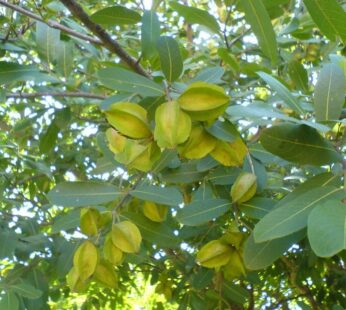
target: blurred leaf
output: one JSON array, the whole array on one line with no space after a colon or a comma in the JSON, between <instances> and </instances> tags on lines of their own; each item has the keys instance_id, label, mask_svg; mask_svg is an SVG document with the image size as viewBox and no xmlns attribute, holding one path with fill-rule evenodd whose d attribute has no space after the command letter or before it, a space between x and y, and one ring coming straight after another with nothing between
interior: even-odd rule
<instances>
[{"instance_id":1,"label":"blurred leaf","mask_svg":"<svg viewBox=\"0 0 346 310\"><path fill-rule=\"evenodd\" d=\"M10 286L11 290L23 297L31 299L35 299L40 297L42 295L42 291L36 288L27 282L23 281L20 282L15 284L13 284Z\"/></svg>"},{"instance_id":2,"label":"blurred leaf","mask_svg":"<svg viewBox=\"0 0 346 310\"><path fill-rule=\"evenodd\" d=\"M110 26L133 24L140 22L141 16L135 11L119 5L115 6L107 7L100 10L92 14L90 18L92 21L101 25Z\"/></svg>"},{"instance_id":3,"label":"blurred leaf","mask_svg":"<svg viewBox=\"0 0 346 310\"><path fill-rule=\"evenodd\" d=\"M1 296L0 305L0 309L5 310L19 310L19 302L17 296L16 298L16 294L10 291Z\"/></svg>"},{"instance_id":4,"label":"blurred leaf","mask_svg":"<svg viewBox=\"0 0 346 310\"><path fill-rule=\"evenodd\" d=\"M45 60L49 63L53 63L56 59L60 43L60 30L51 27L44 23L40 22L36 22L36 39L37 45L39 49L39 52Z\"/></svg>"},{"instance_id":5,"label":"blurred leaf","mask_svg":"<svg viewBox=\"0 0 346 310\"><path fill-rule=\"evenodd\" d=\"M142 18L141 35L141 44L143 57L146 59L149 59L154 56L157 52L156 48L157 44L157 40L159 39L160 35L160 23L158 18L155 12L151 10L152 11L144 11Z\"/></svg>"}]
</instances>

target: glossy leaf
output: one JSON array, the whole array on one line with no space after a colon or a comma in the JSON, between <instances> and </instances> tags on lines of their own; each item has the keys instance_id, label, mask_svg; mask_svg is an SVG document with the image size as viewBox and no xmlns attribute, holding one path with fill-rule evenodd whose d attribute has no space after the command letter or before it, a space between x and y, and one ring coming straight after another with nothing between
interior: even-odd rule
<instances>
[{"instance_id":1,"label":"glossy leaf","mask_svg":"<svg viewBox=\"0 0 346 310\"><path fill-rule=\"evenodd\" d=\"M312 18L317 25L320 29L330 40L335 41L337 37L340 37L343 42L346 43L346 29L344 21L346 20L346 13L340 4L335 0L303 0L303 1L309 12Z\"/></svg>"},{"instance_id":2,"label":"glossy leaf","mask_svg":"<svg viewBox=\"0 0 346 310\"><path fill-rule=\"evenodd\" d=\"M92 205L96 205L112 201L121 196L121 192L113 185L107 183L95 182L64 182L57 185L48 193L47 197L51 203L59 206L74 207L87 206Z\"/></svg>"},{"instance_id":3,"label":"glossy leaf","mask_svg":"<svg viewBox=\"0 0 346 310\"><path fill-rule=\"evenodd\" d=\"M183 65L182 58L180 52L179 46L176 40L167 36L163 36L158 39L157 44L157 48L160 58L161 68L168 82L172 82L179 78L183 70Z\"/></svg>"},{"instance_id":4,"label":"glossy leaf","mask_svg":"<svg viewBox=\"0 0 346 310\"><path fill-rule=\"evenodd\" d=\"M257 38L260 46L264 54L271 59L272 63L276 63L278 59L277 52L277 46L275 33L269 16L267 11L262 1L263 0L242 0L238 2L238 4L241 10L245 13L245 17L247 21L251 26L252 31L253 31Z\"/></svg>"},{"instance_id":5,"label":"glossy leaf","mask_svg":"<svg viewBox=\"0 0 346 310\"><path fill-rule=\"evenodd\" d=\"M135 11L119 5L107 7L96 12L89 17L94 22L102 25L111 26L121 25L134 24L138 23L142 17Z\"/></svg>"},{"instance_id":6,"label":"glossy leaf","mask_svg":"<svg viewBox=\"0 0 346 310\"><path fill-rule=\"evenodd\" d=\"M272 89L277 92L278 96L282 98L289 108L300 114L303 114L304 112L300 105L299 101L295 98L287 88L279 81L272 76L264 72L257 72L257 73L265 82L269 84Z\"/></svg>"},{"instance_id":7,"label":"glossy leaf","mask_svg":"<svg viewBox=\"0 0 346 310\"><path fill-rule=\"evenodd\" d=\"M213 219L215 219L222 215L226 212L231 209L231 203L229 200L221 199L206 199L208 200L197 201L185 206L177 212L177 220L181 223L185 225L192 226L196 226L201 225Z\"/></svg>"},{"instance_id":8,"label":"glossy leaf","mask_svg":"<svg viewBox=\"0 0 346 310\"><path fill-rule=\"evenodd\" d=\"M157 44L157 40L159 39L160 35L160 23L156 13L152 11L144 11L142 18L141 35L141 42L142 52L145 59L149 59L154 56L157 52L156 48Z\"/></svg>"},{"instance_id":9,"label":"glossy leaf","mask_svg":"<svg viewBox=\"0 0 346 310\"><path fill-rule=\"evenodd\" d=\"M154 202L161 204L172 206L177 206L182 203L182 196L178 189L174 187L161 187L142 184L136 187L136 189L132 190L130 193L131 196L138 198L142 200L146 200Z\"/></svg>"},{"instance_id":10,"label":"glossy leaf","mask_svg":"<svg viewBox=\"0 0 346 310\"><path fill-rule=\"evenodd\" d=\"M312 248L316 255L322 257L330 257L345 249L346 249L346 204L336 200L330 200L320 204L310 213L308 220L308 237Z\"/></svg>"},{"instance_id":11,"label":"glossy leaf","mask_svg":"<svg viewBox=\"0 0 346 310\"><path fill-rule=\"evenodd\" d=\"M306 227L309 214L317 205L332 199L340 199L344 197L343 189L328 186L312 189L285 204L281 204L280 207L274 209L261 219L256 225L254 231L255 242L262 242L286 236L291 234Z\"/></svg>"},{"instance_id":12,"label":"glossy leaf","mask_svg":"<svg viewBox=\"0 0 346 310\"><path fill-rule=\"evenodd\" d=\"M136 93L144 97L147 96L162 96L164 93L163 87L149 79L137 74L124 69L118 68L105 68L107 69L102 69L97 73L101 83L110 88L115 90L128 92L129 93Z\"/></svg>"},{"instance_id":13,"label":"glossy leaf","mask_svg":"<svg viewBox=\"0 0 346 310\"><path fill-rule=\"evenodd\" d=\"M262 218L270 212L274 207L276 203L275 201L269 198L259 197L254 197L254 198L239 205L239 209L247 216L254 219L260 219Z\"/></svg>"},{"instance_id":14,"label":"glossy leaf","mask_svg":"<svg viewBox=\"0 0 346 310\"><path fill-rule=\"evenodd\" d=\"M289 248L294 244L300 241L305 235L305 231L303 230L287 236L285 237L259 243L256 243L254 239L254 234L252 233L247 240L244 245L244 262L247 269L253 270L257 270L265 268L269 266L274 262Z\"/></svg>"},{"instance_id":15,"label":"glossy leaf","mask_svg":"<svg viewBox=\"0 0 346 310\"><path fill-rule=\"evenodd\" d=\"M193 7L191 7L179 4L180 3L174 1L170 2L170 6L183 17L188 23L193 24L198 24L206 27L210 30L215 33L219 33L220 28L215 18L206 11Z\"/></svg>"},{"instance_id":16,"label":"glossy leaf","mask_svg":"<svg viewBox=\"0 0 346 310\"><path fill-rule=\"evenodd\" d=\"M319 166L322 165L340 161L341 157L330 142L322 137L315 129L305 125L300 125L284 124L282 125L274 126L265 130L262 134L260 140L263 147L271 153L289 161L297 163L302 165L306 164Z\"/></svg>"},{"instance_id":17,"label":"glossy leaf","mask_svg":"<svg viewBox=\"0 0 346 310\"><path fill-rule=\"evenodd\" d=\"M322 69L318 77L318 81L315 87L314 99L315 103L315 111L316 119L319 121L338 120L345 102L346 88L346 79L343 71L338 65L334 64L326 64Z\"/></svg>"}]
</instances>

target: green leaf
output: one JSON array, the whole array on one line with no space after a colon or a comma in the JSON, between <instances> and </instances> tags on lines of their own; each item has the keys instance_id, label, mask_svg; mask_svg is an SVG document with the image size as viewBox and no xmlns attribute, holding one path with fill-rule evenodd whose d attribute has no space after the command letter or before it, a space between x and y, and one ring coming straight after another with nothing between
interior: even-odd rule
<instances>
[{"instance_id":1,"label":"green leaf","mask_svg":"<svg viewBox=\"0 0 346 310\"><path fill-rule=\"evenodd\" d=\"M57 185L48 193L47 197L51 203L59 206L74 207L87 206L92 205L96 205L112 201L118 198L122 194L117 187L107 183L95 182L91 181L89 182L64 182Z\"/></svg>"},{"instance_id":2,"label":"green leaf","mask_svg":"<svg viewBox=\"0 0 346 310\"><path fill-rule=\"evenodd\" d=\"M56 59L56 67L57 71L65 77L65 78L69 76L72 71L73 67L74 53L74 44L71 42L60 41L59 45L57 47L56 54L57 52Z\"/></svg>"},{"instance_id":3,"label":"green leaf","mask_svg":"<svg viewBox=\"0 0 346 310\"><path fill-rule=\"evenodd\" d=\"M118 68L105 68L98 71L98 76L101 83L110 88L115 90L122 91L129 93L136 93L142 96L153 96L151 97L161 96L164 94L164 90L162 86L154 82L147 78L137 74L124 69Z\"/></svg>"},{"instance_id":4,"label":"green leaf","mask_svg":"<svg viewBox=\"0 0 346 310\"><path fill-rule=\"evenodd\" d=\"M241 70L239 62L235 56L226 48L224 48L220 47L218 50L218 55L224 62L230 66L234 74L237 74Z\"/></svg>"},{"instance_id":5,"label":"green leaf","mask_svg":"<svg viewBox=\"0 0 346 310\"><path fill-rule=\"evenodd\" d=\"M215 185L228 185L233 184L237 177L240 173L241 171L242 170L236 167L225 167L222 166L218 167L213 171L210 174L206 179Z\"/></svg>"},{"instance_id":6,"label":"green leaf","mask_svg":"<svg viewBox=\"0 0 346 310\"><path fill-rule=\"evenodd\" d=\"M256 36L258 40L260 46L264 54L265 55L270 58L273 64L277 63L278 58L277 51L277 46L275 33L268 13L262 1L263 0L240 0L238 3L240 10L244 12L246 21L250 24L252 30Z\"/></svg>"},{"instance_id":7,"label":"green leaf","mask_svg":"<svg viewBox=\"0 0 346 310\"><path fill-rule=\"evenodd\" d=\"M340 37L344 44L346 41L346 26L345 28L346 13L342 7L336 0L303 0L303 1L309 12L312 18L324 35L326 35L331 41L336 41L337 37Z\"/></svg>"},{"instance_id":8,"label":"green leaf","mask_svg":"<svg viewBox=\"0 0 346 310\"><path fill-rule=\"evenodd\" d=\"M20 282L15 284L12 284L10 287L12 291L18 294L23 297L31 299L35 299L40 297L42 295L42 291L36 288L27 282L23 281Z\"/></svg>"},{"instance_id":9,"label":"green leaf","mask_svg":"<svg viewBox=\"0 0 346 310\"><path fill-rule=\"evenodd\" d=\"M19 302L17 296L16 298L16 294L10 291L1 296L0 305L0 309L5 310L19 310Z\"/></svg>"},{"instance_id":10,"label":"green leaf","mask_svg":"<svg viewBox=\"0 0 346 310\"><path fill-rule=\"evenodd\" d=\"M158 40L160 36L160 23L158 18L155 12L151 10L152 11L144 11L142 18L141 35L141 44L143 57L146 59L150 59L157 54L156 45Z\"/></svg>"},{"instance_id":11,"label":"green leaf","mask_svg":"<svg viewBox=\"0 0 346 310\"><path fill-rule=\"evenodd\" d=\"M39 52L45 60L49 63L53 63L56 59L60 43L60 30L49 27L47 24L40 22L36 22L36 40Z\"/></svg>"},{"instance_id":12,"label":"green leaf","mask_svg":"<svg viewBox=\"0 0 346 310\"><path fill-rule=\"evenodd\" d=\"M299 114L304 114L304 110L301 108L299 102L284 85L272 76L264 72L257 72L258 75L268 84L269 84L272 89L277 92L278 96L287 104L287 106Z\"/></svg>"},{"instance_id":13,"label":"green leaf","mask_svg":"<svg viewBox=\"0 0 346 310\"><path fill-rule=\"evenodd\" d=\"M331 199L340 199L344 197L343 189L329 186L323 186L325 187L312 189L294 199L289 201L286 203L281 205L270 212L257 223L254 230L255 242L262 242L286 236L291 234L306 227L309 214L317 205Z\"/></svg>"},{"instance_id":14,"label":"green leaf","mask_svg":"<svg viewBox=\"0 0 346 310\"><path fill-rule=\"evenodd\" d=\"M215 137L221 140L228 142L234 142L240 135L235 126L230 122L226 120L224 121L217 120L217 121L213 123L210 127L206 128L207 132L208 132Z\"/></svg>"},{"instance_id":15,"label":"green leaf","mask_svg":"<svg viewBox=\"0 0 346 310\"><path fill-rule=\"evenodd\" d=\"M192 24L198 24L206 27L213 32L219 34L220 28L215 18L206 11L193 7L182 5L177 2L170 2L170 6L181 16L189 23Z\"/></svg>"},{"instance_id":16,"label":"green leaf","mask_svg":"<svg viewBox=\"0 0 346 310\"><path fill-rule=\"evenodd\" d=\"M35 65L22 65L15 63L0 61L0 84L7 84L16 81L22 81L24 82L32 80L36 82L47 81L56 81L56 79L44 73L41 73Z\"/></svg>"},{"instance_id":17,"label":"green leaf","mask_svg":"<svg viewBox=\"0 0 346 310\"><path fill-rule=\"evenodd\" d=\"M218 84L223 82L221 79L225 72L225 70L221 67L210 67L202 70L193 78L188 82L191 83L199 81L202 81L210 83Z\"/></svg>"},{"instance_id":18,"label":"green leaf","mask_svg":"<svg viewBox=\"0 0 346 310\"><path fill-rule=\"evenodd\" d=\"M247 269L253 270L257 270L265 268L271 265L275 261L288 249L294 244L298 242L305 237L305 229L292 234L285 237L259 243L255 243L253 232L249 237L244 244L244 251L243 253L244 263Z\"/></svg>"},{"instance_id":19,"label":"green leaf","mask_svg":"<svg viewBox=\"0 0 346 310\"><path fill-rule=\"evenodd\" d=\"M226 282L226 280L223 284L222 288L223 293L227 299L232 301L238 304L242 305L248 301L250 297L248 291L244 288L239 285L234 284L231 282Z\"/></svg>"},{"instance_id":20,"label":"green leaf","mask_svg":"<svg viewBox=\"0 0 346 310\"><path fill-rule=\"evenodd\" d=\"M200 201L202 200L197 201L185 206L181 209L178 210L176 217L179 222L185 225L192 226L197 226L205 223L222 215L226 212L230 210L231 206L231 201L223 199L209 199Z\"/></svg>"},{"instance_id":21,"label":"green leaf","mask_svg":"<svg viewBox=\"0 0 346 310\"><path fill-rule=\"evenodd\" d=\"M202 180L205 175L205 172L198 171L195 163L183 163L185 164L181 164L178 168L172 169L168 168L162 171L161 174L161 180L166 182L173 183L192 183L197 181Z\"/></svg>"},{"instance_id":22,"label":"green leaf","mask_svg":"<svg viewBox=\"0 0 346 310\"><path fill-rule=\"evenodd\" d=\"M308 236L312 250L314 251L317 256L324 257L330 257L345 249L346 249L346 204L336 200L330 200L322 204L319 204L310 214L308 220Z\"/></svg>"},{"instance_id":23,"label":"green leaf","mask_svg":"<svg viewBox=\"0 0 346 310\"><path fill-rule=\"evenodd\" d=\"M12 258L14 251L16 248L18 244L18 236L15 232L6 230L0 233L0 259L6 258Z\"/></svg>"},{"instance_id":24,"label":"green leaf","mask_svg":"<svg viewBox=\"0 0 346 310\"><path fill-rule=\"evenodd\" d=\"M283 124L283 125L274 126L265 130L261 135L260 142L265 149L271 153L289 161L304 165L314 165L318 166L335 162L341 161L341 155L337 153L332 144L321 136L316 130L308 126L304 125Z\"/></svg>"},{"instance_id":25,"label":"green leaf","mask_svg":"<svg viewBox=\"0 0 346 310\"><path fill-rule=\"evenodd\" d=\"M62 231L65 231L79 227L80 223L80 211L81 210L77 209L68 212L64 214L60 215L54 219L54 223L52 227L52 233L58 233Z\"/></svg>"},{"instance_id":26,"label":"green leaf","mask_svg":"<svg viewBox=\"0 0 346 310\"><path fill-rule=\"evenodd\" d=\"M47 129L40 138L39 147L41 154L46 154L52 149L53 149L56 144L57 139L59 131L59 128L54 121L49 125L49 127Z\"/></svg>"},{"instance_id":27,"label":"green leaf","mask_svg":"<svg viewBox=\"0 0 346 310\"><path fill-rule=\"evenodd\" d=\"M91 15L90 18L92 21L101 25L110 26L122 25L135 24L139 22L142 17L135 11L119 5L115 6L107 7L96 12Z\"/></svg>"},{"instance_id":28,"label":"green leaf","mask_svg":"<svg viewBox=\"0 0 346 310\"><path fill-rule=\"evenodd\" d=\"M142 184L142 185L137 186L137 188L131 191L130 194L132 196L138 198L142 200L155 202L161 204L172 206L177 206L181 204L183 200L182 195L176 187L162 187Z\"/></svg>"},{"instance_id":29,"label":"green leaf","mask_svg":"<svg viewBox=\"0 0 346 310\"><path fill-rule=\"evenodd\" d=\"M183 71L183 63L178 43L172 37L163 36L158 39L157 44L157 48L160 58L162 72L163 72L166 78L170 83L178 79Z\"/></svg>"},{"instance_id":30,"label":"green leaf","mask_svg":"<svg viewBox=\"0 0 346 310\"><path fill-rule=\"evenodd\" d=\"M250 200L239 205L239 209L243 212L250 218L256 219L260 219L262 218L270 212L274 207L276 203L275 200L269 198L259 197L255 197Z\"/></svg>"},{"instance_id":31,"label":"green leaf","mask_svg":"<svg viewBox=\"0 0 346 310\"><path fill-rule=\"evenodd\" d=\"M309 92L308 81L308 75L307 71L304 67L299 61L295 60L291 60L288 64L288 72L292 81L296 87L296 88L305 93Z\"/></svg>"},{"instance_id":32,"label":"green leaf","mask_svg":"<svg viewBox=\"0 0 346 310\"><path fill-rule=\"evenodd\" d=\"M151 221L145 217L141 214L129 212L127 212L121 215L124 218L129 220L138 226L144 239L152 243L157 244L163 247L178 247L179 240L174 234L173 229L168 226L166 222L162 223L158 223Z\"/></svg>"},{"instance_id":33,"label":"green leaf","mask_svg":"<svg viewBox=\"0 0 346 310\"><path fill-rule=\"evenodd\" d=\"M319 121L338 120L342 110L345 101L346 79L342 69L338 65L334 64L327 64L323 66L318 78L318 81L315 87L314 99L315 103L315 111L316 119Z\"/></svg>"}]
</instances>

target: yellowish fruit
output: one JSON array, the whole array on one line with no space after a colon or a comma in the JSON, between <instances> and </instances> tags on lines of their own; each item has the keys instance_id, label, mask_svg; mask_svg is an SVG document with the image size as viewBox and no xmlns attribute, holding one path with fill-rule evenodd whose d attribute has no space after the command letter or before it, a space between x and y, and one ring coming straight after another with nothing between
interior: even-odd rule
<instances>
[{"instance_id":1,"label":"yellowish fruit","mask_svg":"<svg viewBox=\"0 0 346 310\"><path fill-rule=\"evenodd\" d=\"M224 274L226 279L232 279L238 278L246 274L246 273L242 257L240 253L236 250L234 249L231 254L230 257L229 261L225 267L224 268Z\"/></svg>"},{"instance_id":2,"label":"yellowish fruit","mask_svg":"<svg viewBox=\"0 0 346 310\"><path fill-rule=\"evenodd\" d=\"M189 116L184 112L181 109L176 101L172 101L161 104L156 110L155 115L155 124L154 137L158 144L162 148L175 148L175 146L184 142L188 139L191 129L191 120Z\"/></svg>"},{"instance_id":3,"label":"yellowish fruit","mask_svg":"<svg viewBox=\"0 0 346 310\"><path fill-rule=\"evenodd\" d=\"M197 253L196 261L201 265L208 268L216 268L227 264L231 256L232 252L232 248L229 246L223 243L219 240L213 240L204 245Z\"/></svg>"},{"instance_id":4,"label":"yellowish fruit","mask_svg":"<svg viewBox=\"0 0 346 310\"><path fill-rule=\"evenodd\" d=\"M113 244L117 247L122 251L126 253L135 253L139 251L142 239L140 231L136 225L129 221L123 221L112 225L112 238Z\"/></svg>"},{"instance_id":5,"label":"yellowish fruit","mask_svg":"<svg viewBox=\"0 0 346 310\"><path fill-rule=\"evenodd\" d=\"M257 184L256 179L257 179L256 175L252 174L253 173L244 172L239 175L236 180L231 189L231 190L230 194L232 198L232 202L236 202L241 203L245 202L249 200L255 195L257 187Z\"/></svg>"},{"instance_id":6,"label":"yellowish fruit","mask_svg":"<svg viewBox=\"0 0 346 310\"><path fill-rule=\"evenodd\" d=\"M87 281L82 281L76 268L74 267L72 267L67 275L66 280L68 285L73 292L83 292L86 288Z\"/></svg>"},{"instance_id":7,"label":"yellowish fruit","mask_svg":"<svg viewBox=\"0 0 346 310\"><path fill-rule=\"evenodd\" d=\"M248 151L246 146L240 138L238 138L233 142L229 143L224 141L217 141L215 148L211 151L210 155L216 160L225 166L235 166L239 167L243 165L244 159Z\"/></svg>"},{"instance_id":8,"label":"yellowish fruit","mask_svg":"<svg viewBox=\"0 0 346 310\"><path fill-rule=\"evenodd\" d=\"M83 208L85 209L81 209L80 220L80 226L82 233L87 234L85 235L92 236L97 235L98 231L98 223L100 219L100 214L96 209L88 208Z\"/></svg>"},{"instance_id":9,"label":"yellowish fruit","mask_svg":"<svg viewBox=\"0 0 346 310\"><path fill-rule=\"evenodd\" d=\"M86 240L79 246L74 255L73 262L75 268L78 273L81 280L84 281L90 277L94 272L98 261L98 253L97 249L94 244L90 241Z\"/></svg>"},{"instance_id":10,"label":"yellowish fruit","mask_svg":"<svg viewBox=\"0 0 346 310\"><path fill-rule=\"evenodd\" d=\"M108 145L110 149L113 153L117 154L123 151L125 147L126 141L127 140L124 136L120 135L117 131L112 128L108 128L106 132L106 137L108 141Z\"/></svg>"},{"instance_id":11,"label":"yellowish fruit","mask_svg":"<svg viewBox=\"0 0 346 310\"><path fill-rule=\"evenodd\" d=\"M103 252L105 259L115 266L119 265L123 262L124 256L122 251L113 244L112 237L110 233L106 238L103 249Z\"/></svg>"},{"instance_id":12,"label":"yellowish fruit","mask_svg":"<svg viewBox=\"0 0 346 310\"><path fill-rule=\"evenodd\" d=\"M137 139L146 138L151 136L151 131L147 119L147 112L144 108L137 104L128 102L118 102L111 105L109 110L105 112L108 122L114 127L121 133L126 136Z\"/></svg>"},{"instance_id":13,"label":"yellowish fruit","mask_svg":"<svg viewBox=\"0 0 346 310\"><path fill-rule=\"evenodd\" d=\"M145 201L143 205L143 212L146 217L155 222L163 222L166 218L168 210L168 207L162 205L158 205L154 203L149 201Z\"/></svg>"},{"instance_id":14,"label":"yellowish fruit","mask_svg":"<svg viewBox=\"0 0 346 310\"><path fill-rule=\"evenodd\" d=\"M94 273L93 278L100 283L105 286L113 289L117 288L118 282L118 276L115 271L113 266L108 263L107 262L102 260L97 265Z\"/></svg>"},{"instance_id":15,"label":"yellowish fruit","mask_svg":"<svg viewBox=\"0 0 346 310\"><path fill-rule=\"evenodd\" d=\"M215 147L217 139L204 130L203 126L193 126L190 136L187 142L182 145L178 147L179 152L182 157L189 159L199 159L204 157L208 155Z\"/></svg>"}]
</instances>

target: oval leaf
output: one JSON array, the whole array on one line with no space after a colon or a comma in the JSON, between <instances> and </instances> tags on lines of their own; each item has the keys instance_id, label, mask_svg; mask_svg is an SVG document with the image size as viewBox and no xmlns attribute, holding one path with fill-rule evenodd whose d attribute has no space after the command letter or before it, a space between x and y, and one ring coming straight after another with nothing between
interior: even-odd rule
<instances>
[{"instance_id":1,"label":"oval leaf","mask_svg":"<svg viewBox=\"0 0 346 310\"><path fill-rule=\"evenodd\" d=\"M112 26L118 25L135 24L139 22L142 17L135 11L122 6L117 5L117 6L108 7L100 10L91 15L90 19L96 23L103 25Z\"/></svg>"},{"instance_id":2,"label":"oval leaf","mask_svg":"<svg viewBox=\"0 0 346 310\"><path fill-rule=\"evenodd\" d=\"M145 11L142 17L141 36L141 44L143 57L146 59L149 59L154 56L157 52L156 47L156 43L160 35L160 23L158 17L154 11Z\"/></svg>"}]
</instances>

